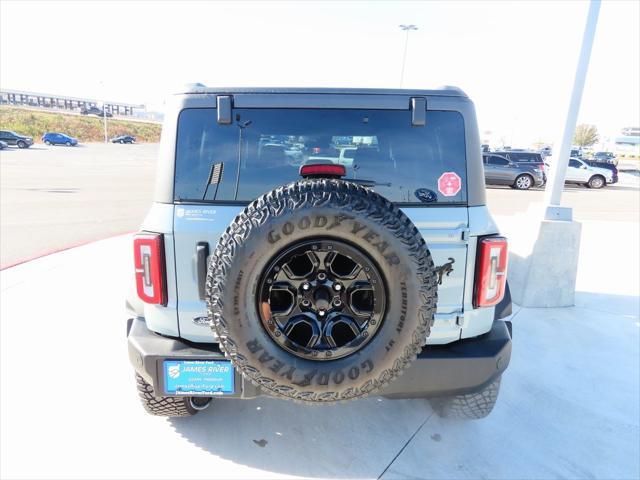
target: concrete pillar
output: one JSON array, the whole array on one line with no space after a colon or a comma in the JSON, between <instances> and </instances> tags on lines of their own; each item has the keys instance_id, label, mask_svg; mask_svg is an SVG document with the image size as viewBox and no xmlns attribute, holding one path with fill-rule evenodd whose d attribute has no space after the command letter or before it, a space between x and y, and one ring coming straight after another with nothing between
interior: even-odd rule
<instances>
[{"instance_id":1,"label":"concrete pillar","mask_svg":"<svg viewBox=\"0 0 640 480\"><path fill-rule=\"evenodd\" d=\"M539 223L531 220L542 215L542 205L538 205L539 211L522 216L512 229L508 230L509 252L508 280L513 301L519 305L527 307L562 307L573 306L575 302L575 289L580 245L581 223L574 221L542 220Z\"/></svg>"}]
</instances>

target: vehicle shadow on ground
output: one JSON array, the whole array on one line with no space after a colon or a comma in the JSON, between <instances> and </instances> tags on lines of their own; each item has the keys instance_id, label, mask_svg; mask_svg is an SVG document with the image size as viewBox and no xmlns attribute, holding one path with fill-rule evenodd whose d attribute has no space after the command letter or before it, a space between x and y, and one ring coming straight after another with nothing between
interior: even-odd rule
<instances>
[{"instance_id":1,"label":"vehicle shadow on ground","mask_svg":"<svg viewBox=\"0 0 640 480\"><path fill-rule=\"evenodd\" d=\"M261 397L253 400L218 400L207 410L193 417L169 419L173 428L190 442L212 454L249 467L276 473L307 477L340 478L378 478L425 421L434 414L427 400L391 400L380 398L371 398L334 405L302 405L283 399Z\"/></svg>"}]
</instances>

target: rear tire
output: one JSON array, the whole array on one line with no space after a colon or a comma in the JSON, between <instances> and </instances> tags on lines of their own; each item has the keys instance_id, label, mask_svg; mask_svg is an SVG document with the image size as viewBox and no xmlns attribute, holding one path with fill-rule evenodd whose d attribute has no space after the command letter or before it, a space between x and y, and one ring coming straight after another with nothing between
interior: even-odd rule
<instances>
[{"instance_id":1,"label":"rear tire","mask_svg":"<svg viewBox=\"0 0 640 480\"><path fill-rule=\"evenodd\" d=\"M527 190L532 187L534 183L533 179L530 175L526 174L520 174L516 179L512 187L519 190Z\"/></svg>"},{"instance_id":2,"label":"rear tire","mask_svg":"<svg viewBox=\"0 0 640 480\"><path fill-rule=\"evenodd\" d=\"M155 416L176 417L182 417L194 415L208 406L208 403L204 403L205 399L200 398L194 399L187 397L158 397L154 395L153 387L145 381L143 377L136 373L136 382L139 397L143 406L148 413Z\"/></svg>"},{"instance_id":3,"label":"rear tire","mask_svg":"<svg viewBox=\"0 0 640 480\"><path fill-rule=\"evenodd\" d=\"M481 419L487 417L493 409L496 403L500 388L501 380L501 376L480 391L475 393L447 397L443 397L430 399L430 402L435 412L442 418Z\"/></svg>"},{"instance_id":4,"label":"rear tire","mask_svg":"<svg viewBox=\"0 0 640 480\"><path fill-rule=\"evenodd\" d=\"M600 175L595 175L593 176L592 176L587 184L588 188L598 189L603 187L607 184L605 178Z\"/></svg>"},{"instance_id":5,"label":"rear tire","mask_svg":"<svg viewBox=\"0 0 640 480\"><path fill-rule=\"evenodd\" d=\"M50 146L52 145L50 141L48 140L47 139L44 143L49 146Z\"/></svg>"}]
</instances>

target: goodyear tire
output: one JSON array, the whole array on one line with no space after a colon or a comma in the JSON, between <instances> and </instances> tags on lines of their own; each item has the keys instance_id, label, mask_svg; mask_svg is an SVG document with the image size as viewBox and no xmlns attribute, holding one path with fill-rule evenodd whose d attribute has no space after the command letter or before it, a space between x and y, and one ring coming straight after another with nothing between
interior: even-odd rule
<instances>
[{"instance_id":1,"label":"goodyear tire","mask_svg":"<svg viewBox=\"0 0 640 480\"><path fill-rule=\"evenodd\" d=\"M301 401L321 403L359 398L379 391L406 369L419 352L431 328L437 300L435 268L425 242L412 222L392 203L364 187L338 180L317 179L296 182L269 192L247 206L222 235L209 263L207 279L207 303L209 319L225 354L242 374L268 393Z\"/></svg>"}]
</instances>

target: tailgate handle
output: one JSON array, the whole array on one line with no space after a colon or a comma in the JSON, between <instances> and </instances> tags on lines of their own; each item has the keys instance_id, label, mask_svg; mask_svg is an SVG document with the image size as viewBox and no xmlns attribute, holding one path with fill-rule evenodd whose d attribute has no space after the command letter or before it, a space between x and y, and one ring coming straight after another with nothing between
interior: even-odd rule
<instances>
[{"instance_id":1,"label":"tailgate handle","mask_svg":"<svg viewBox=\"0 0 640 480\"><path fill-rule=\"evenodd\" d=\"M201 300L205 300L205 296L206 294L205 289L207 270L207 259L209 255L209 246L207 242L199 242L196 247L196 268L198 288L199 297Z\"/></svg>"}]
</instances>

